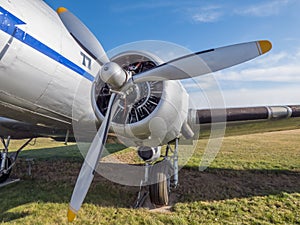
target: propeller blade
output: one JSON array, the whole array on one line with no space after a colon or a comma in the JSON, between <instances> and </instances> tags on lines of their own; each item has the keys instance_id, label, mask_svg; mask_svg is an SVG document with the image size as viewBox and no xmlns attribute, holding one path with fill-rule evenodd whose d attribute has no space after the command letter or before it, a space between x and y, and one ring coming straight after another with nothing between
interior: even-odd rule
<instances>
[{"instance_id":1,"label":"propeller blade","mask_svg":"<svg viewBox=\"0 0 300 225\"><path fill-rule=\"evenodd\" d=\"M203 75L221 70L248 61L266 53L271 50L272 46L271 42L267 41L256 41L254 42L244 43L230 46L213 49L192 54L181 57L168 62L161 65L151 70L136 75L131 78L133 82L157 81L172 80L180 80Z\"/></svg>"},{"instance_id":2,"label":"propeller blade","mask_svg":"<svg viewBox=\"0 0 300 225\"><path fill-rule=\"evenodd\" d=\"M73 14L65 8L61 7L57 9L57 12L61 20L67 29L79 45L98 62L101 66L106 63L110 61L107 56L102 46L92 32Z\"/></svg>"},{"instance_id":3,"label":"propeller blade","mask_svg":"<svg viewBox=\"0 0 300 225\"><path fill-rule=\"evenodd\" d=\"M75 219L76 215L80 208L82 204L90 186L95 174L104 146L106 142L109 129L112 117L118 105L118 101L115 102L116 94L112 94L110 100L106 114L106 115L90 147L82 167L75 186L72 196L67 216L68 216L68 221L71 222Z\"/></svg>"}]
</instances>

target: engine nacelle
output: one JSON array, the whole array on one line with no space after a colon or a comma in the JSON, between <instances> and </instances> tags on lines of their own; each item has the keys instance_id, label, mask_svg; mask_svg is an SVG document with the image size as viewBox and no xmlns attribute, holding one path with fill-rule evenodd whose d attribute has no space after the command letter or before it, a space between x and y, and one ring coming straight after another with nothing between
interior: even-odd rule
<instances>
[{"instance_id":1,"label":"engine nacelle","mask_svg":"<svg viewBox=\"0 0 300 225\"><path fill-rule=\"evenodd\" d=\"M169 142L180 136L183 125L187 123L189 96L179 81L159 81L157 82L146 82L135 84L127 90L121 90L126 94L126 98L120 97L120 101L117 109L112 121L111 131L116 134L120 142L128 146L160 146ZM157 57L147 52L133 52L132 51L122 53L113 57L112 61L117 63L125 70L133 76L137 74L156 67L164 62ZM101 121L103 120L110 97L109 88L98 76L92 90L92 104L97 117Z\"/></svg>"},{"instance_id":2,"label":"engine nacelle","mask_svg":"<svg viewBox=\"0 0 300 225\"><path fill-rule=\"evenodd\" d=\"M144 146L138 148L138 155L143 161L148 162L153 162L159 159L161 155L161 147L156 147L156 148Z\"/></svg>"}]
</instances>

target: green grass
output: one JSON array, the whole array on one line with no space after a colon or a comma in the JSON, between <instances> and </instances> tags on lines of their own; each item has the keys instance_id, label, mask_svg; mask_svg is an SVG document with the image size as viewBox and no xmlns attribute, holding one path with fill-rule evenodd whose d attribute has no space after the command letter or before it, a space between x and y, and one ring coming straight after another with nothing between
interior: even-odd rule
<instances>
[{"instance_id":1,"label":"green grass","mask_svg":"<svg viewBox=\"0 0 300 225\"><path fill-rule=\"evenodd\" d=\"M199 172L198 168L203 151L207 143L206 139L199 141L197 149L185 168L180 171L180 187L171 195L177 203L167 212L153 211L145 209L131 210L138 188L134 187L128 187L112 183L97 174L82 208L74 224L216 224L300 224L300 130L278 132L239 136L230 136L225 138L220 152L210 168L203 172ZM0 189L0 224L44 224L67 224L66 213L71 194L83 159L75 145L66 146L47 139L39 139L35 146L29 146L20 156L19 162L13 171L13 176L22 178L22 182ZM28 176L26 158L34 158L32 176ZM116 153L119 155L131 155L132 151L126 150L125 153ZM21 145L19 141L13 143L15 147Z\"/></svg>"}]
</instances>

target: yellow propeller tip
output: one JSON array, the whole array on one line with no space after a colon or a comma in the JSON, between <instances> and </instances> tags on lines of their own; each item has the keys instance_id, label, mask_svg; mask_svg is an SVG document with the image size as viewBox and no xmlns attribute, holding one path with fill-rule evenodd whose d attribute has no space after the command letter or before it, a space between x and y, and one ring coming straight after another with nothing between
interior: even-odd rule
<instances>
[{"instance_id":1,"label":"yellow propeller tip","mask_svg":"<svg viewBox=\"0 0 300 225\"><path fill-rule=\"evenodd\" d=\"M60 7L57 9L57 13L60 14L61 14L68 11L67 9L63 7Z\"/></svg>"},{"instance_id":2,"label":"yellow propeller tip","mask_svg":"<svg viewBox=\"0 0 300 225\"><path fill-rule=\"evenodd\" d=\"M261 53L262 54L264 54L268 52L272 49L272 43L270 41L264 40L263 41L259 41L259 45Z\"/></svg>"},{"instance_id":3,"label":"yellow propeller tip","mask_svg":"<svg viewBox=\"0 0 300 225\"><path fill-rule=\"evenodd\" d=\"M67 214L68 220L68 222L73 222L75 220L76 216L76 214L73 210L69 209Z\"/></svg>"}]
</instances>

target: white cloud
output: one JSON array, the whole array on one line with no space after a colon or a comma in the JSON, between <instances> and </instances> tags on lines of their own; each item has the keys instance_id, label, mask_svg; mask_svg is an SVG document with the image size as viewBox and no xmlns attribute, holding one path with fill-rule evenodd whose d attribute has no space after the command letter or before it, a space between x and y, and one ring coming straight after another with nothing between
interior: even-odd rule
<instances>
[{"instance_id":1,"label":"white cloud","mask_svg":"<svg viewBox=\"0 0 300 225\"><path fill-rule=\"evenodd\" d=\"M194 15L193 14L193 19L195 22L206 23L214 22L218 21L222 14L218 12L200 12L202 13L198 13Z\"/></svg>"},{"instance_id":2,"label":"white cloud","mask_svg":"<svg viewBox=\"0 0 300 225\"><path fill-rule=\"evenodd\" d=\"M275 66L280 64L287 63L294 60L292 56L286 52L279 52L281 53L273 54L268 54L262 57L255 60L254 60L252 64L255 64L261 66L268 67Z\"/></svg>"},{"instance_id":3,"label":"white cloud","mask_svg":"<svg viewBox=\"0 0 300 225\"><path fill-rule=\"evenodd\" d=\"M223 107L222 104L211 104L205 96L215 96L222 94L225 100L226 107L254 106L265 105L279 105L300 104L300 63L300 50L293 54L285 52L281 52L276 54L270 54L252 61L239 67L235 67L206 76L194 79L200 83L190 82L182 82L189 92L191 97L194 101L197 108L208 108L212 107L216 108ZM220 84L221 88L217 85Z\"/></svg>"},{"instance_id":4,"label":"white cloud","mask_svg":"<svg viewBox=\"0 0 300 225\"><path fill-rule=\"evenodd\" d=\"M221 11L221 7L219 6L214 5L211 5L200 8L195 8L197 9L192 8L188 9L190 15L191 13L192 17L192 20L197 23L207 23L216 22L221 18L223 14Z\"/></svg>"},{"instance_id":5,"label":"white cloud","mask_svg":"<svg viewBox=\"0 0 300 225\"><path fill-rule=\"evenodd\" d=\"M122 6L118 4L113 6L113 10L118 12L131 11L142 10L146 10L162 8L168 8L177 7L178 5L178 4L171 1L154 1L150 3L140 2L135 4L131 4L125 5L122 3Z\"/></svg>"},{"instance_id":6,"label":"white cloud","mask_svg":"<svg viewBox=\"0 0 300 225\"><path fill-rule=\"evenodd\" d=\"M269 54L269 55L256 60L249 64L248 63L249 68L240 70L234 68L216 73L216 77L220 80L243 81L254 81L287 82L293 83L300 82L300 63L299 65L300 57L300 51L292 54L285 52L281 52L277 54Z\"/></svg>"},{"instance_id":7,"label":"white cloud","mask_svg":"<svg viewBox=\"0 0 300 225\"><path fill-rule=\"evenodd\" d=\"M195 107L199 109L212 108L236 107L259 106L284 105L300 105L299 92L300 85L298 86L284 87L279 90L274 90L273 88L257 89L259 90L243 88L231 90L212 92L205 92L205 94L198 92L190 93L191 101ZM220 93L223 97L223 101L220 97L217 102L216 100L210 101L214 96L220 96Z\"/></svg>"},{"instance_id":8,"label":"white cloud","mask_svg":"<svg viewBox=\"0 0 300 225\"><path fill-rule=\"evenodd\" d=\"M275 82L288 82L292 83L296 82L300 82L300 65L292 65L288 66L280 66L269 68L248 69L238 72L235 71L229 72L220 73L218 77L221 80L242 81L263 81L268 82L266 81Z\"/></svg>"},{"instance_id":9,"label":"white cloud","mask_svg":"<svg viewBox=\"0 0 300 225\"><path fill-rule=\"evenodd\" d=\"M279 14L286 6L294 2L296 0L270 0L265 2L254 5L250 5L246 7L242 8L235 6L229 7L225 5L224 6L216 5L210 5L202 7L190 7L186 10L191 17L193 22L198 23L210 23L219 21L222 17L235 15L246 16L265 17Z\"/></svg>"},{"instance_id":10,"label":"white cloud","mask_svg":"<svg viewBox=\"0 0 300 225\"><path fill-rule=\"evenodd\" d=\"M266 3L259 4L250 6L246 8L242 9L235 10L235 13L241 15L253 16L260 17L264 17L274 15L280 14L279 13L284 6L288 5L291 1L292 0L271 0L273 1L269 1Z\"/></svg>"},{"instance_id":11,"label":"white cloud","mask_svg":"<svg viewBox=\"0 0 300 225\"><path fill-rule=\"evenodd\" d=\"M270 86L270 83L280 85L283 83L285 84L289 83L292 85L298 84L300 87L300 50L294 54L289 54L286 52L281 52L277 54L270 54L266 56L259 58L245 64L241 64L241 65L237 67L233 67L228 69L204 76L200 76L189 80L182 81L185 88L191 92L198 92L200 88L204 91L208 91L215 90L219 88L219 84L223 85L225 81L227 84L236 82L235 86L239 85L242 82L244 82L255 86L255 82L266 82L266 86ZM230 89L230 87L226 87L226 89Z\"/></svg>"},{"instance_id":12,"label":"white cloud","mask_svg":"<svg viewBox=\"0 0 300 225\"><path fill-rule=\"evenodd\" d=\"M184 87L190 92L197 92L201 90L202 91L209 91L213 90L220 89L219 83L217 79L216 79L214 75L208 75L204 76L201 76L194 78L181 81Z\"/></svg>"},{"instance_id":13,"label":"white cloud","mask_svg":"<svg viewBox=\"0 0 300 225\"><path fill-rule=\"evenodd\" d=\"M164 9L170 12L183 15L191 21L195 23L209 23L218 21L222 17L223 13L220 6L216 5L205 5L201 2L189 1L172 1L166 0L168 1L153 1L150 3L145 3L143 2L135 4L124 5L113 5L113 11L119 12L123 12L141 10L149 10Z\"/></svg>"},{"instance_id":14,"label":"white cloud","mask_svg":"<svg viewBox=\"0 0 300 225\"><path fill-rule=\"evenodd\" d=\"M200 92L196 93L190 93L190 96L196 108L215 108L234 107L261 106L282 105L300 105L299 92L300 85L296 85L294 86L281 87L279 91L273 88L257 89L243 88L223 91L221 92L224 100L223 103L220 98L219 102L214 101L212 104L207 97L204 97L203 93ZM215 93L213 92L206 92L207 96L214 96L215 94L220 95L219 91Z\"/></svg>"}]
</instances>

